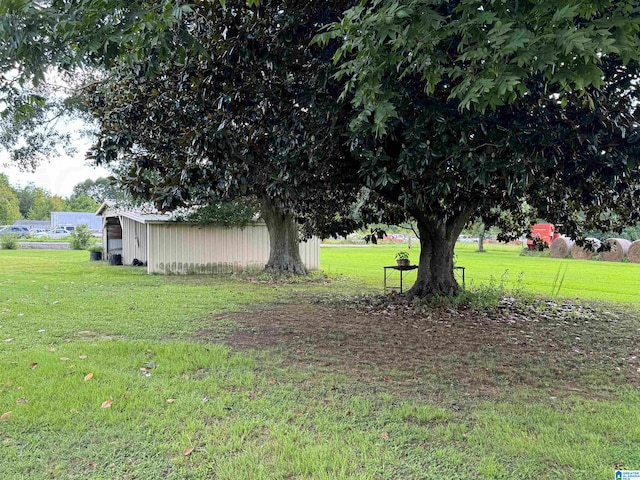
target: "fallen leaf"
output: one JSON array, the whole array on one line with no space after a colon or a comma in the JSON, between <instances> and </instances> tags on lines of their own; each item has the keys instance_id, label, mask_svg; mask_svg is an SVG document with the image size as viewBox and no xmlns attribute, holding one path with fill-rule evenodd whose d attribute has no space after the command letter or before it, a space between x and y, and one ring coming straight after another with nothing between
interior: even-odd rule
<instances>
[{"instance_id":1,"label":"fallen leaf","mask_svg":"<svg viewBox=\"0 0 640 480\"><path fill-rule=\"evenodd\" d=\"M67 357L61 357L60 360L63 361L68 361L71 359Z\"/></svg>"},{"instance_id":2,"label":"fallen leaf","mask_svg":"<svg viewBox=\"0 0 640 480\"><path fill-rule=\"evenodd\" d=\"M10 342L14 339L12 338L7 338L6 337L5 342Z\"/></svg>"},{"instance_id":3,"label":"fallen leaf","mask_svg":"<svg viewBox=\"0 0 640 480\"><path fill-rule=\"evenodd\" d=\"M0 416L0 421L4 421L9 419L12 415L13 414L12 411L8 411Z\"/></svg>"},{"instance_id":4,"label":"fallen leaf","mask_svg":"<svg viewBox=\"0 0 640 480\"><path fill-rule=\"evenodd\" d=\"M50 346L49 349L50 352L54 352L56 351L55 347Z\"/></svg>"},{"instance_id":5,"label":"fallen leaf","mask_svg":"<svg viewBox=\"0 0 640 480\"><path fill-rule=\"evenodd\" d=\"M16 403L20 404L24 404L28 403L28 400L26 398L22 397L16 400Z\"/></svg>"},{"instance_id":6,"label":"fallen leaf","mask_svg":"<svg viewBox=\"0 0 640 480\"><path fill-rule=\"evenodd\" d=\"M85 359L87 358L87 355L80 355L79 358L84 360Z\"/></svg>"},{"instance_id":7,"label":"fallen leaf","mask_svg":"<svg viewBox=\"0 0 640 480\"><path fill-rule=\"evenodd\" d=\"M191 447L187 448L184 452L184 456L188 456L194 451L194 447Z\"/></svg>"},{"instance_id":8,"label":"fallen leaf","mask_svg":"<svg viewBox=\"0 0 640 480\"><path fill-rule=\"evenodd\" d=\"M102 403L101 408L110 408L113 400L109 399L111 400L106 400L106 401Z\"/></svg>"},{"instance_id":9,"label":"fallen leaf","mask_svg":"<svg viewBox=\"0 0 640 480\"><path fill-rule=\"evenodd\" d=\"M84 380L85 382L93 378L93 373L89 373L84 376Z\"/></svg>"},{"instance_id":10,"label":"fallen leaf","mask_svg":"<svg viewBox=\"0 0 640 480\"><path fill-rule=\"evenodd\" d=\"M35 362L31 364L30 367L33 370L37 368L38 367L38 363L36 362Z\"/></svg>"},{"instance_id":11,"label":"fallen leaf","mask_svg":"<svg viewBox=\"0 0 640 480\"><path fill-rule=\"evenodd\" d=\"M94 461L93 461L88 464L90 465L88 465L91 470L93 470L97 467L97 463Z\"/></svg>"},{"instance_id":12,"label":"fallen leaf","mask_svg":"<svg viewBox=\"0 0 640 480\"><path fill-rule=\"evenodd\" d=\"M183 374L182 377L183 379L188 380L190 379L189 375L185 374Z\"/></svg>"},{"instance_id":13,"label":"fallen leaf","mask_svg":"<svg viewBox=\"0 0 640 480\"><path fill-rule=\"evenodd\" d=\"M277 380L273 379L271 379L268 381L269 385L275 385L277 382Z\"/></svg>"},{"instance_id":14,"label":"fallen leaf","mask_svg":"<svg viewBox=\"0 0 640 480\"><path fill-rule=\"evenodd\" d=\"M170 398L166 400L166 403L175 403L176 399L172 398Z\"/></svg>"}]
</instances>

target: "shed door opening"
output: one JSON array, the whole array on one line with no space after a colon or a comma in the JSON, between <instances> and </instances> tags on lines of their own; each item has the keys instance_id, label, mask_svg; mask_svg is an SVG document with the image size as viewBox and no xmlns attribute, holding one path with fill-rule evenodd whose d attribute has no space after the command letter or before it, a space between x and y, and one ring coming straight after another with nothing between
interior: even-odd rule
<instances>
[{"instance_id":1,"label":"shed door opening","mask_svg":"<svg viewBox=\"0 0 640 480\"><path fill-rule=\"evenodd\" d=\"M105 229L106 227L106 258L109 259L113 254L122 255L123 244L122 239L122 227L119 219L115 217L110 217L106 219Z\"/></svg>"}]
</instances>

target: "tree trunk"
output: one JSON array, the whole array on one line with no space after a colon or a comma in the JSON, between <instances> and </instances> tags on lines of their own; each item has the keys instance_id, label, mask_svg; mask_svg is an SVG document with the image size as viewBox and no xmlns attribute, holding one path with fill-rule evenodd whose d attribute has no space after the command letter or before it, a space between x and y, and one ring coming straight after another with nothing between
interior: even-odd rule
<instances>
[{"instance_id":1,"label":"tree trunk","mask_svg":"<svg viewBox=\"0 0 640 480\"><path fill-rule=\"evenodd\" d=\"M470 212L461 212L446 220L413 214L417 222L421 247L418 272L416 282L408 292L408 298L436 296L451 296L457 294L459 287L454 275L454 250L456 240L469 217Z\"/></svg>"},{"instance_id":2,"label":"tree trunk","mask_svg":"<svg viewBox=\"0 0 640 480\"><path fill-rule=\"evenodd\" d=\"M291 273L301 275L307 274L308 272L300 257L299 248L299 237L298 226L292 214L284 212L268 198L263 198L261 212L262 217L265 221L270 237L270 254L268 262L265 266L265 270L277 273Z\"/></svg>"},{"instance_id":3,"label":"tree trunk","mask_svg":"<svg viewBox=\"0 0 640 480\"><path fill-rule=\"evenodd\" d=\"M481 229L479 233L478 242L478 252L484 252L484 240L486 229L485 227L481 228Z\"/></svg>"}]
</instances>

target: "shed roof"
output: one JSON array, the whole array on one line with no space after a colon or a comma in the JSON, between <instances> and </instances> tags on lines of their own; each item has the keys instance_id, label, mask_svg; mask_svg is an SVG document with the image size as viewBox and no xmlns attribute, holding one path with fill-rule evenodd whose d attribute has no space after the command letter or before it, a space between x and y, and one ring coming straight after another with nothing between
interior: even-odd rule
<instances>
[{"instance_id":1,"label":"shed roof","mask_svg":"<svg viewBox=\"0 0 640 480\"><path fill-rule=\"evenodd\" d=\"M142 211L124 207L119 208L115 201L109 200L105 200L101 205L96 212L96 215L114 217L125 217L141 223L164 223L175 222L169 214L163 214L156 212L150 212L146 213Z\"/></svg>"},{"instance_id":2,"label":"shed roof","mask_svg":"<svg viewBox=\"0 0 640 480\"><path fill-rule=\"evenodd\" d=\"M122 217L130 219L143 224L166 224L189 223L194 223L176 218L169 214L164 214L157 212L144 212L140 210L121 208L123 209L118 208L115 202L106 200L96 211L96 215L100 215L104 217ZM260 213L256 213L251 222L263 223Z\"/></svg>"},{"instance_id":3,"label":"shed roof","mask_svg":"<svg viewBox=\"0 0 640 480\"><path fill-rule=\"evenodd\" d=\"M176 220L174 220L167 214L155 214L143 213L132 211L121 211L117 213L123 217L128 218L133 220L144 224L159 223L176 223Z\"/></svg>"},{"instance_id":4,"label":"shed roof","mask_svg":"<svg viewBox=\"0 0 640 480\"><path fill-rule=\"evenodd\" d=\"M95 214L99 216L103 215L104 212L110 208L114 207L115 206L115 202L111 200L105 200L100 206L96 212Z\"/></svg>"}]
</instances>

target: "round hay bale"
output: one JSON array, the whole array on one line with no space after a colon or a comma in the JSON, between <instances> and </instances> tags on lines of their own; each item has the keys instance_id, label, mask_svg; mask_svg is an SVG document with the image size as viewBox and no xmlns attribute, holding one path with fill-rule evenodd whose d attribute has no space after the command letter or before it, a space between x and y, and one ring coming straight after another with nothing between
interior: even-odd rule
<instances>
[{"instance_id":1,"label":"round hay bale","mask_svg":"<svg viewBox=\"0 0 640 480\"><path fill-rule=\"evenodd\" d=\"M631 242L625 239L610 238L605 241L605 244L609 244L611 246L610 250L601 252L600 258L604 261L617 262L622 260L626 256L630 246Z\"/></svg>"},{"instance_id":2,"label":"round hay bale","mask_svg":"<svg viewBox=\"0 0 640 480\"><path fill-rule=\"evenodd\" d=\"M565 258L569 256L574 245L574 241L569 238L565 237L557 237L551 244L549 248L550 250L550 256L553 258Z\"/></svg>"},{"instance_id":3,"label":"round hay bale","mask_svg":"<svg viewBox=\"0 0 640 480\"><path fill-rule=\"evenodd\" d=\"M601 245L601 243L598 239L594 238L586 238L585 241L586 241L585 245L581 247L576 244L574 244L571 250L571 254L574 259L587 260L591 260L594 256Z\"/></svg>"},{"instance_id":4,"label":"round hay bale","mask_svg":"<svg viewBox=\"0 0 640 480\"><path fill-rule=\"evenodd\" d=\"M630 262L635 263L640 263L640 240L637 240L630 244L627 254L627 256Z\"/></svg>"}]
</instances>

